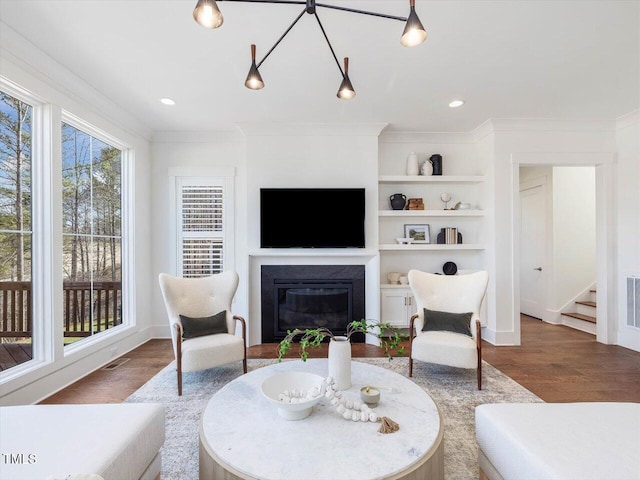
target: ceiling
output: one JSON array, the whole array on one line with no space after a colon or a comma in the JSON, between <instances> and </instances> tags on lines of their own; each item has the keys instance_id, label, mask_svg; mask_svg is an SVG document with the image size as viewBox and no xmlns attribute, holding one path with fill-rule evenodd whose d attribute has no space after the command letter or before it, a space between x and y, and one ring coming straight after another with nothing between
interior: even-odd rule
<instances>
[{"instance_id":1,"label":"ceiling","mask_svg":"<svg viewBox=\"0 0 640 480\"><path fill-rule=\"evenodd\" d=\"M194 22L191 14L197 0L0 0L1 20L155 131L187 131L228 130L238 122L389 122L392 129L426 131L470 131L488 118L612 119L638 108L640 85L640 10L638 1L584 1L494 0L442 1L416 0L416 9L428 33L427 42L410 49L398 43L404 25L400 22L319 8L319 14L339 58L350 56L350 77L357 93L355 100L339 100L335 95L342 78L313 17L305 15L260 69L266 87L256 92L243 87L250 64L250 43L257 43L259 60L300 12L303 6L218 2L226 20L220 29L206 30ZM408 15L408 0L326 1L330 3L402 16ZM467 101L463 107L451 110L447 104L458 97ZM169 96L178 103L172 107L163 106L158 99Z\"/></svg>"}]
</instances>

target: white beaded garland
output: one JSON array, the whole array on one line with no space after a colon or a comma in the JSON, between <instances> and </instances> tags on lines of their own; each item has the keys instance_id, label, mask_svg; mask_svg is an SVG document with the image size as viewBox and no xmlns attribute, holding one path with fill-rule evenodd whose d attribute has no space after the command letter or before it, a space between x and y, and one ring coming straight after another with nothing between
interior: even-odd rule
<instances>
[{"instance_id":1,"label":"white beaded garland","mask_svg":"<svg viewBox=\"0 0 640 480\"><path fill-rule=\"evenodd\" d=\"M336 412L341 415L347 420L366 422L378 422L378 415L371 411L369 406L356 400L345 399L340 392L334 390L334 385L335 383L332 377L328 377L325 379L326 383L326 392L325 396L331 400L331 405L336 408Z\"/></svg>"},{"instance_id":2,"label":"white beaded garland","mask_svg":"<svg viewBox=\"0 0 640 480\"><path fill-rule=\"evenodd\" d=\"M307 392L301 389L301 390L294 389L290 390L285 390L278 395L278 400L283 403L295 404L307 401L315 398L321 395L319 387L314 387L313 389Z\"/></svg>"}]
</instances>

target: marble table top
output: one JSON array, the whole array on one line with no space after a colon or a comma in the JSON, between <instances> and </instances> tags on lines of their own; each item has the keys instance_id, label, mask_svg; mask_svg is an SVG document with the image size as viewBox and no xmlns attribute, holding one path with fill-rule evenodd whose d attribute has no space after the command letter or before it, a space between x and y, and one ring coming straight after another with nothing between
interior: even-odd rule
<instances>
[{"instance_id":1,"label":"marble table top","mask_svg":"<svg viewBox=\"0 0 640 480\"><path fill-rule=\"evenodd\" d=\"M334 480L339 479L368 480L388 477L404 471L422 459L430 450L438 438L442 420L436 404L425 391L407 378L387 369L359 362L352 362L352 388L343 392L343 397L360 400L359 391L362 386L369 385L392 388L392 391L382 390L380 403L373 409L379 416L386 416L400 424L400 430L391 434L378 434L379 423L365 423L346 420L335 411L326 398L322 399L308 418L298 421L288 421L279 416L274 405L263 397L260 388L263 381L277 372L302 371L327 376L327 359L311 359L306 362L289 361L257 369L232 381L214 395L203 412L202 419L201 440L206 443L220 460L237 471L250 477L271 480L293 479Z\"/></svg>"}]
</instances>

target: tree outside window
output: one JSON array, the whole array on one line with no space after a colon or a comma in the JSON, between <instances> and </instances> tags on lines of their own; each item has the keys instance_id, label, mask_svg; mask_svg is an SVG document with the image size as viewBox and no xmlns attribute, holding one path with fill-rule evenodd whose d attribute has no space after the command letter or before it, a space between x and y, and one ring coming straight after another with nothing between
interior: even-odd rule
<instances>
[{"instance_id":1,"label":"tree outside window","mask_svg":"<svg viewBox=\"0 0 640 480\"><path fill-rule=\"evenodd\" d=\"M122 206L121 184L122 151L94 137L71 125L64 123L62 127L63 230L64 319L65 345L104 331L122 323L121 256L122 239L121 230Z\"/></svg>"},{"instance_id":2,"label":"tree outside window","mask_svg":"<svg viewBox=\"0 0 640 480\"><path fill-rule=\"evenodd\" d=\"M31 141L32 107L7 93L0 92L0 370L5 370L32 359L33 328L31 302L32 255L31 194Z\"/></svg>"}]
</instances>

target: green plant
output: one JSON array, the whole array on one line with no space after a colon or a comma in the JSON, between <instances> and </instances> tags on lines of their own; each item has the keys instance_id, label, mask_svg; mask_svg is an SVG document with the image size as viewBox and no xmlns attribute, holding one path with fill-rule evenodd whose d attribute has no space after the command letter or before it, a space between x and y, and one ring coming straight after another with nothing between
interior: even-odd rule
<instances>
[{"instance_id":1,"label":"green plant","mask_svg":"<svg viewBox=\"0 0 640 480\"><path fill-rule=\"evenodd\" d=\"M393 360L392 351L395 351L397 355L401 355L406 351L401 344L402 339L408 338L408 335L388 323L383 323L378 321L361 319L352 321L347 326L346 337L348 341L354 333L372 334L375 335L380 339L380 345L384 350L389 360ZM319 347L324 339L328 337L335 340L336 336L328 329L324 327L313 329L301 329L287 330L287 335L280 343L278 347L278 362L291 350L294 339L301 334L300 343L300 358L305 362L309 356L308 348L312 347L315 348Z\"/></svg>"}]
</instances>

